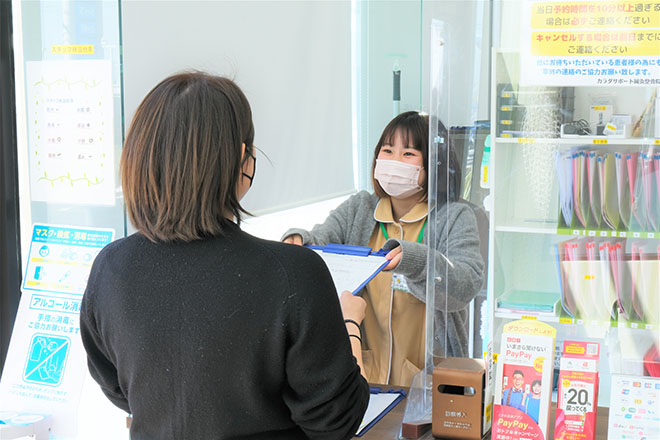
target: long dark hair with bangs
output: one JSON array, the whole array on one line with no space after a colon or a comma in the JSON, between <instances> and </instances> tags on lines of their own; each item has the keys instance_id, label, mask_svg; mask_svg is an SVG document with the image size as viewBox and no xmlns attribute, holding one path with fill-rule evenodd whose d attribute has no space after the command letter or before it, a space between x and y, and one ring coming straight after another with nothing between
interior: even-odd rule
<instances>
[{"instance_id":1,"label":"long dark hair with bangs","mask_svg":"<svg viewBox=\"0 0 660 440\"><path fill-rule=\"evenodd\" d=\"M229 79L197 71L178 74L166 78L152 89L138 107L125 140L120 167L124 199L129 218L138 231L154 242L189 241L223 234L224 229L233 219L240 224L242 214L248 214L241 206L237 197L237 186L243 163L253 152L254 129L248 100L238 86ZM247 146L242 157L242 144Z\"/></svg>"},{"instance_id":2,"label":"long dark hair with bangs","mask_svg":"<svg viewBox=\"0 0 660 440\"><path fill-rule=\"evenodd\" d=\"M400 132L403 140L407 145L412 146L417 150L421 151L423 160L423 166L428 178L429 134L429 119L428 115L415 111L409 111L400 114L391 120L384 129L374 151L371 174L374 191L378 197L389 197L382 188L374 175L377 157L383 145L392 145L396 132ZM461 169L446 128L442 122L438 119L438 134L443 141L437 144L439 149L438 153L437 178L437 199L439 204L458 201L460 197L460 190L462 174ZM424 200L428 194L428 179L422 183Z\"/></svg>"}]
</instances>

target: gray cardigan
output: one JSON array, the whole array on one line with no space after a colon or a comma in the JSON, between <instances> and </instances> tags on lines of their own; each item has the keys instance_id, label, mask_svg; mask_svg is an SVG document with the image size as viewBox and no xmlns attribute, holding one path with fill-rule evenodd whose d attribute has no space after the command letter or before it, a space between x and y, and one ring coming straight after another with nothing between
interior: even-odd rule
<instances>
[{"instance_id":1,"label":"gray cardigan","mask_svg":"<svg viewBox=\"0 0 660 440\"><path fill-rule=\"evenodd\" d=\"M477 222L471 207L465 203L453 202L439 208L437 216L435 252L436 274L442 280L436 284L435 310L435 336L434 355L468 357L468 317L467 306L479 291L482 285L484 264L480 252ZM362 190L352 196L331 212L323 224L317 224L309 231L294 228L287 231L282 238L295 234L301 235L304 244L324 245L328 243L336 243L367 246L377 224L373 214L379 200L378 196ZM422 301L426 301L427 244L429 227L426 227L422 243L391 239L386 242L383 248L389 250L401 245L403 257L394 272L405 277L409 288L415 297Z\"/></svg>"}]
</instances>

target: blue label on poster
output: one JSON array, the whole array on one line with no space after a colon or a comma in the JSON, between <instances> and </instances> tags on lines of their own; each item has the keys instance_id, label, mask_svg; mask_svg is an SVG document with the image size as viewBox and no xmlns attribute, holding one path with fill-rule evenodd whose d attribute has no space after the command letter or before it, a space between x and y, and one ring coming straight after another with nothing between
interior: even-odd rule
<instances>
[{"instance_id":1,"label":"blue label on poster","mask_svg":"<svg viewBox=\"0 0 660 440\"><path fill-rule=\"evenodd\" d=\"M113 232L109 230L89 229L75 228L45 225L34 225L32 241L35 243L38 242L76 246L97 247L103 247L112 240ZM39 252L42 257L48 256L48 246L42 246ZM46 255L42 255L42 249L46 251Z\"/></svg>"},{"instance_id":2,"label":"blue label on poster","mask_svg":"<svg viewBox=\"0 0 660 440\"><path fill-rule=\"evenodd\" d=\"M70 346L70 339L67 337L42 334L34 334L29 348L24 375L24 380L27 382L45 385L56 386L61 383L64 370Z\"/></svg>"},{"instance_id":3,"label":"blue label on poster","mask_svg":"<svg viewBox=\"0 0 660 440\"><path fill-rule=\"evenodd\" d=\"M112 241L114 231L109 229L87 228L34 224L33 235L22 289L63 294L82 295L86 286L91 267L96 256L104 246Z\"/></svg>"}]
</instances>

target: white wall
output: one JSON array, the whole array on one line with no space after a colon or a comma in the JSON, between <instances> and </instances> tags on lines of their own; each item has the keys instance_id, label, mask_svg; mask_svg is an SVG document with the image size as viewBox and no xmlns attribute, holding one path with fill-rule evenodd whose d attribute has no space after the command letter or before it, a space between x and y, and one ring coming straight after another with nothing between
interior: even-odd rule
<instances>
[{"instance_id":1,"label":"white wall","mask_svg":"<svg viewBox=\"0 0 660 440\"><path fill-rule=\"evenodd\" d=\"M186 69L198 69L232 77L243 90L251 103L256 134L254 143L271 161L260 154L253 188L244 200L245 207L255 213L269 212L352 192L354 187L351 128L351 62L350 1L132 1L122 1L123 67L126 122L130 121L136 107L150 89L168 75Z\"/></svg>"},{"instance_id":2,"label":"white wall","mask_svg":"<svg viewBox=\"0 0 660 440\"><path fill-rule=\"evenodd\" d=\"M316 224L323 223L328 216L330 212L346 200L349 196L340 197L298 207L291 209L268 214L256 217L247 217L241 225L241 229L255 236L266 239L278 241L287 230L294 227L309 230Z\"/></svg>"}]
</instances>

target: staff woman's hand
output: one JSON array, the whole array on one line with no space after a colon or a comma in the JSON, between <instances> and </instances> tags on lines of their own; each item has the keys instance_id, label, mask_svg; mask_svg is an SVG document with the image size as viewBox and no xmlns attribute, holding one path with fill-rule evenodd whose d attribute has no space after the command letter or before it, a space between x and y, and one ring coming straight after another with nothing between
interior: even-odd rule
<instances>
[{"instance_id":1,"label":"staff woman's hand","mask_svg":"<svg viewBox=\"0 0 660 440\"><path fill-rule=\"evenodd\" d=\"M383 270L387 271L392 270L398 265L401 260L402 256L402 250L400 245L396 247L386 254L385 258L390 261Z\"/></svg>"},{"instance_id":2,"label":"staff woman's hand","mask_svg":"<svg viewBox=\"0 0 660 440\"><path fill-rule=\"evenodd\" d=\"M302 246L303 245L302 236L298 234L294 234L287 237L282 241L286 243Z\"/></svg>"}]
</instances>

